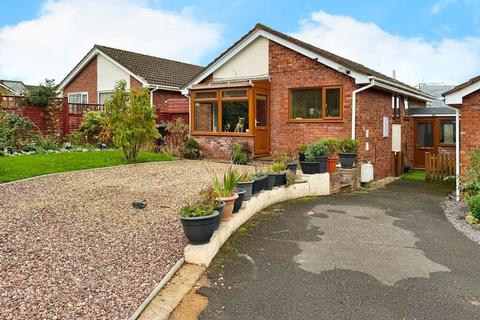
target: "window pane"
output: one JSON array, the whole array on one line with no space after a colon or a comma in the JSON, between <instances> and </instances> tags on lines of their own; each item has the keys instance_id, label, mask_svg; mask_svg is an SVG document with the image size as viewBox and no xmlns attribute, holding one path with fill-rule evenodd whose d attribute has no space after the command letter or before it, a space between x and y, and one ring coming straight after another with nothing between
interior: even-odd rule
<instances>
[{"instance_id":1,"label":"window pane","mask_svg":"<svg viewBox=\"0 0 480 320\"><path fill-rule=\"evenodd\" d=\"M99 93L99 104L104 104L106 100L107 101L111 96L112 98L113 92L102 92L104 93Z\"/></svg>"},{"instance_id":2,"label":"window pane","mask_svg":"<svg viewBox=\"0 0 480 320\"><path fill-rule=\"evenodd\" d=\"M216 102L196 102L194 110L195 110L194 118L195 126L195 131L202 132L218 132L218 110Z\"/></svg>"},{"instance_id":3,"label":"window pane","mask_svg":"<svg viewBox=\"0 0 480 320\"><path fill-rule=\"evenodd\" d=\"M209 99L214 98L215 100L217 96L216 92L196 92L195 94L195 98L198 99Z\"/></svg>"},{"instance_id":4,"label":"window pane","mask_svg":"<svg viewBox=\"0 0 480 320\"><path fill-rule=\"evenodd\" d=\"M447 144L455 144L456 137L455 126L455 120L443 120L441 121L440 136L440 143Z\"/></svg>"},{"instance_id":5,"label":"window pane","mask_svg":"<svg viewBox=\"0 0 480 320\"><path fill-rule=\"evenodd\" d=\"M249 132L249 110L248 101L222 101L222 128L223 132Z\"/></svg>"},{"instance_id":6,"label":"window pane","mask_svg":"<svg viewBox=\"0 0 480 320\"><path fill-rule=\"evenodd\" d=\"M334 88L332 89L326 89L326 117L340 117L340 88Z\"/></svg>"},{"instance_id":7,"label":"window pane","mask_svg":"<svg viewBox=\"0 0 480 320\"><path fill-rule=\"evenodd\" d=\"M68 97L68 102L73 103L82 103L81 96L81 94L69 94Z\"/></svg>"},{"instance_id":8,"label":"window pane","mask_svg":"<svg viewBox=\"0 0 480 320\"><path fill-rule=\"evenodd\" d=\"M421 147L433 147L433 123L427 122L423 123L418 123L418 146Z\"/></svg>"},{"instance_id":9,"label":"window pane","mask_svg":"<svg viewBox=\"0 0 480 320\"><path fill-rule=\"evenodd\" d=\"M247 90L237 90L233 91L223 91L222 94L222 98L234 98L243 97L247 97Z\"/></svg>"},{"instance_id":10,"label":"window pane","mask_svg":"<svg viewBox=\"0 0 480 320\"><path fill-rule=\"evenodd\" d=\"M292 119L315 119L322 118L322 89L309 89L303 90L292 90L290 100L290 110Z\"/></svg>"},{"instance_id":11,"label":"window pane","mask_svg":"<svg viewBox=\"0 0 480 320\"><path fill-rule=\"evenodd\" d=\"M267 114L268 116L267 109L267 100L266 96L257 96L256 99L256 126L258 127L267 126Z\"/></svg>"}]
</instances>

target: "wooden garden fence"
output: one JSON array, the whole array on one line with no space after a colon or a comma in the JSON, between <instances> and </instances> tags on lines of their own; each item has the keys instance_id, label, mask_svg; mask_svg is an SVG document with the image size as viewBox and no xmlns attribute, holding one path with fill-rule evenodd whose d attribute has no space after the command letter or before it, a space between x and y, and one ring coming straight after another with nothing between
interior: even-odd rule
<instances>
[{"instance_id":1,"label":"wooden garden fence","mask_svg":"<svg viewBox=\"0 0 480 320\"><path fill-rule=\"evenodd\" d=\"M449 154L442 154L428 153L428 151L425 155L425 166L426 180L431 181L444 182L445 178L457 175L455 171L456 167L455 155Z\"/></svg>"}]
</instances>

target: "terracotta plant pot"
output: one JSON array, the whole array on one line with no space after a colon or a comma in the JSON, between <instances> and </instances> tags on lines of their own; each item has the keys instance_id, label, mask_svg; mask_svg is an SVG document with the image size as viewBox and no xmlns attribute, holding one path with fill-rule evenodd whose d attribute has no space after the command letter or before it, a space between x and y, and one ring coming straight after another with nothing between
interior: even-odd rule
<instances>
[{"instance_id":1,"label":"terracotta plant pot","mask_svg":"<svg viewBox=\"0 0 480 320\"><path fill-rule=\"evenodd\" d=\"M329 157L328 160L328 173L330 173L331 174L336 172L336 166L338 158L336 157Z\"/></svg>"},{"instance_id":2,"label":"terracotta plant pot","mask_svg":"<svg viewBox=\"0 0 480 320\"><path fill-rule=\"evenodd\" d=\"M224 202L225 202L225 207L223 208L223 212L221 217L221 221L227 221L231 219L232 217L234 203L235 201L238 197L239 196L235 193L234 195L227 197L220 197L220 200Z\"/></svg>"}]
</instances>

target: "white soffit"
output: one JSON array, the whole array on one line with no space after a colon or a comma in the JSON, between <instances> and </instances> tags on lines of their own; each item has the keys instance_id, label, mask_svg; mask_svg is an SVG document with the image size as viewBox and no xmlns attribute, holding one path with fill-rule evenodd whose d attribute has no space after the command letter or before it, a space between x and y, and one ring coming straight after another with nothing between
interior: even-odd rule
<instances>
[{"instance_id":1,"label":"white soffit","mask_svg":"<svg viewBox=\"0 0 480 320\"><path fill-rule=\"evenodd\" d=\"M446 95L445 98L445 104L450 105L461 105L463 102L463 97L464 97L478 90L480 90L480 81L478 81L462 89L452 93Z\"/></svg>"}]
</instances>

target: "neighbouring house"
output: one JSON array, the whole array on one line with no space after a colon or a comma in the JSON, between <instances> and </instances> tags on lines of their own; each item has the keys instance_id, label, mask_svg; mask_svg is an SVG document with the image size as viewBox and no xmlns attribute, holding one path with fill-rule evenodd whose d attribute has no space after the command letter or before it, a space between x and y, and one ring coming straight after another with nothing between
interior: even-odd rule
<instances>
[{"instance_id":1,"label":"neighbouring house","mask_svg":"<svg viewBox=\"0 0 480 320\"><path fill-rule=\"evenodd\" d=\"M445 104L442 94L453 88L453 86L440 84L420 84L418 89L433 96L436 99L426 104L428 108L413 108L409 110L409 114L414 120L414 156L413 167L418 168L425 168L425 153L444 154L455 155L456 127L455 114L455 110Z\"/></svg>"},{"instance_id":2,"label":"neighbouring house","mask_svg":"<svg viewBox=\"0 0 480 320\"><path fill-rule=\"evenodd\" d=\"M200 72L204 69L199 66L138 53L108 47L99 45L95 45L87 54L59 84L59 89L68 100L76 108L81 107L82 111L89 108L89 104L97 104L102 105L112 94L116 83L120 80L124 80L127 85L127 89L145 87L149 88L151 95L151 103L155 106L157 115L157 122L174 120L177 116L188 122L188 98L182 95L181 88Z\"/></svg>"},{"instance_id":3,"label":"neighbouring house","mask_svg":"<svg viewBox=\"0 0 480 320\"><path fill-rule=\"evenodd\" d=\"M258 23L255 27L213 61L184 88L184 93L188 93L191 99L190 112L191 133L201 146L203 154L208 157L229 158L231 145L238 142L247 144L255 157L266 156L275 151L289 151L323 137L353 137L361 143L358 158L359 162L370 162L374 164L376 180L399 173L398 161L402 161L406 167L414 164L414 121L410 115L410 109L424 108L435 99L431 95L359 64L279 32Z\"/></svg>"},{"instance_id":4,"label":"neighbouring house","mask_svg":"<svg viewBox=\"0 0 480 320\"><path fill-rule=\"evenodd\" d=\"M476 148L480 148L480 75L463 83L444 93L445 101L446 104L457 109L459 113L460 122L459 135L460 140L459 147L459 152L460 164L463 165L468 164L468 154Z\"/></svg>"},{"instance_id":5,"label":"neighbouring house","mask_svg":"<svg viewBox=\"0 0 480 320\"><path fill-rule=\"evenodd\" d=\"M0 94L5 95L22 95L26 93L29 89L36 87L37 86L31 85L27 85L22 82L23 81L11 80L0 80Z\"/></svg>"}]
</instances>

